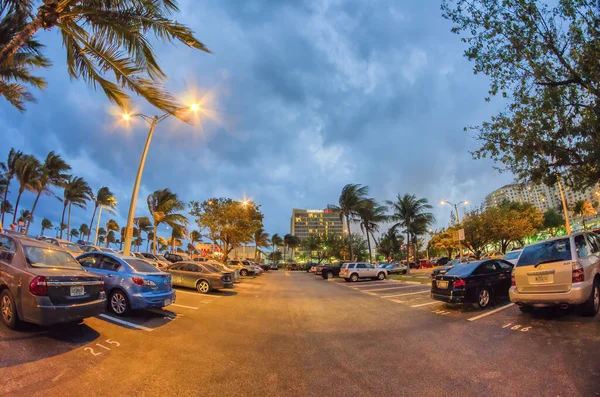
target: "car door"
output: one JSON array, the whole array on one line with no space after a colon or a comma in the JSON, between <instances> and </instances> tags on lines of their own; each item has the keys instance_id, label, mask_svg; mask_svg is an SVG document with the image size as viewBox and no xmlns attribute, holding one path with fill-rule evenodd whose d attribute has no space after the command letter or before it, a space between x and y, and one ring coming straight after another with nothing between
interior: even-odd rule
<instances>
[{"instance_id":1,"label":"car door","mask_svg":"<svg viewBox=\"0 0 600 397\"><path fill-rule=\"evenodd\" d=\"M195 288L196 282L200 276L201 271L198 265L192 264L186 264L181 268L181 272L183 280L183 286L191 288Z\"/></svg>"},{"instance_id":2,"label":"car door","mask_svg":"<svg viewBox=\"0 0 600 397\"><path fill-rule=\"evenodd\" d=\"M513 267L512 263L501 259L496 261L496 264L499 268L499 278L497 288L497 294L500 296L508 296L508 292L511 286L511 275Z\"/></svg>"},{"instance_id":3,"label":"car door","mask_svg":"<svg viewBox=\"0 0 600 397\"><path fill-rule=\"evenodd\" d=\"M364 277L376 277L377 275L378 270L377 269L374 265L366 263L365 266L365 272L366 276Z\"/></svg>"},{"instance_id":4,"label":"car door","mask_svg":"<svg viewBox=\"0 0 600 397\"><path fill-rule=\"evenodd\" d=\"M357 263L355 267L357 272L358 272L360 278L367 277L368 277L367 274L368 273L367 269L366 264L362 263Z\"/></svg>"},{"instance_id":5,"label":"car door","mask_svg":"<svg viewBox=\"0 0 600 397\"><path fill-rule=\"evenodd\" d=\"M472 294L472 298L474 299L479 290L484 287L488 288L492 294L495 293L495 283L494 278L497 271L496 264L492 261L489 260L482 263L475 269L470 277L470 280L467 279L468 293Z\"/></svg>"},{"instance_id":6,"label":"car door","mask_svg":"<svg viewBox=\"0 0 600 397\"><path fill-rule=\"evenodd\" d=\"M183 286L183 282L182 269L183 265L172 265L168 268L168 272L169 274L170 272L173 285L179 286Z\"/></svg>"},{"instance_id":7,"label":"car door","mask_svg":"<svg viewBox=\"0 0 600 397\"><path fill-rule=\"evenodd\" d=\"M105 282L105 290L109 291L113 288L120 285L122 280L122 276L119 271L122 266L118 261L108 256L97 254L95 254L102 258L102 260L97 271L101 272Z\"/></svg>"},{"instance_id":8,"label":"car door","mask_svg":"<svg viewBox=\"0 0 600 397\"><path fill-rule=\"evenodd\" d=\"M8 286L15 299L17 299L16 292L23 276L22 272L16 270L13 262L16 251L16 244L14 240L3 235L0 239L0 286L4 285Z\"/></svg>"}]
</instances>

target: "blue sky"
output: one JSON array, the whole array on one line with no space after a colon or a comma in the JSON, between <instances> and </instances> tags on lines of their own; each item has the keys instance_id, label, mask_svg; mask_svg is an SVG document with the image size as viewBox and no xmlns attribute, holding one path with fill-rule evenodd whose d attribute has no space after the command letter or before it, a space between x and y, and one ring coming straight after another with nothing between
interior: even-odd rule
<instances>
[{"instance_id":1,"label":"blue sky","mask_svg":"<svg viewBox=\"0 0 600 397\"><path fill-rule=\"evenodd\" d=\"M169 187L184 200L203 200L211 196L248 197L262 206L268 233L288 234L291 208L321 208L336 202L342 187L349 182L369 185L371 196L383 201L408 192L430 200L437 218L436 228L448 225L451 210L438 204L441 199L453 201L467 200L478 205L489 192L513 180L510 174L499 174L488 160L473 160L468 152L477 148L477 143L462 127L480 123L499 111L502 103L484 101L489 83L485 76L473 75L471 64L463 56L464 46L450 30L450 24L441 17L438 1L358 0L354 1L296 0L210 0L202 1L180 0L181 14L175 18L193 28L198 38L215 53L207 54L177 46L155 43L160 61L169 78L167 85L175 95L189 94L192 86L198 98L206 98L211 114L200 125L188 126L176 120L167 120L156 129L143 178L136 216L147 215L146 196L154 190ZM106 184L116 193L119 203L115 219L123 226L131 190L147 129L143 123L134 124L129 130L115 123L114 106L99 92L80 81L69 80L64 64L65 55L56 29L38 35L47 46L55 66L44 72L50 83L47 91L35 93L38 101L21 114L0 99L0 158L4 158L10 146L43 158L49 150L55 150L71 163L75 175L84 177L95 191ZM42 216L60 223L61 203L49 196L40 200L32 233L38 233ZM73 209L71 227L90 222L92 206L87 210ZM154 114L155 110L136 98L136 107L147 114ZM20 208L30 208L34 195L25 193Z\"/></svg>"}]
</instances>

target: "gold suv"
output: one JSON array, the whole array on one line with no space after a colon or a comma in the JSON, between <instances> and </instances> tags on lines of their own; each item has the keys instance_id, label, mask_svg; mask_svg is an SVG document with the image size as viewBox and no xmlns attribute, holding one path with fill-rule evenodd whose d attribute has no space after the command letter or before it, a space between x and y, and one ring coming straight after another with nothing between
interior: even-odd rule
<instances>
[{"instance_id":1,"label":"gold suv","mask_svg":"<svg viewBox=\"0 0 600 397\"><path fill-rule=\"evenodd\" d=\"M530 312L533 307L548 306L560 306L564 308L574 305L583 316L595 316L600 308L600 237L592 233L578 232L570 235L552 239L525 247L512 273L512 285L509 291L510 300L518 305L522 312Z\"/></svg>"}]
</instances>

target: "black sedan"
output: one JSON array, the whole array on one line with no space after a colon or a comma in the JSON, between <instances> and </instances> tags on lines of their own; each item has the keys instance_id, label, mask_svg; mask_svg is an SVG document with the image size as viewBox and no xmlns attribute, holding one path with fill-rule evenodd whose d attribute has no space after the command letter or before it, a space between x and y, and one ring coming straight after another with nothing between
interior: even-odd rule
<instances>
[{"instance_id":1,"label":"black sedan","mask_svg":"<svg viewBox=\"0 0 600 397\"><path fill-rule=\"evenodd\" d=\"M322 267L321 272L321 276L325 279L329 279L335 277L339 277L340 270L341 268L341 264L329 264Z\"/></svg>"},{"instance_id":2,"label":"black sedan","mask_svg":"<svg viewBox=\"0 0 600 397\"><path fill-rule=\"evenodd\" d=\"M478 308L485 308L495 299L508 296L508 291L511 285L511 278L512 264L500 259L494 259L490 260L480 261L462 264L455 266L445 274L436 276L432 282L431 295L432 299L450 303L472 304Z\"/></svg>"}]
</instances>

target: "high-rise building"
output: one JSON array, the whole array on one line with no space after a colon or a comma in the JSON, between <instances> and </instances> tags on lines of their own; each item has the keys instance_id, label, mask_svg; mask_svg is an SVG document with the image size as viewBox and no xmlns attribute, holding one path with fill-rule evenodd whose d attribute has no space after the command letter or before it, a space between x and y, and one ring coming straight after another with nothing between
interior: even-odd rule
<instances>
[{"instance_id":1,"label":"high-rise building","mask_svg":"<svg viewBox=\"0 0 600 397\"><path fill-rule=\"evenodd\" d=\"M290 234L298 237L301 239L305 239L312 235L318 235L322 236L328 234L342 238L347 231L343 222L341 221L339 212L328 209L320 210L292 209L292 211Z\"/></svg>"}]
</instances>

